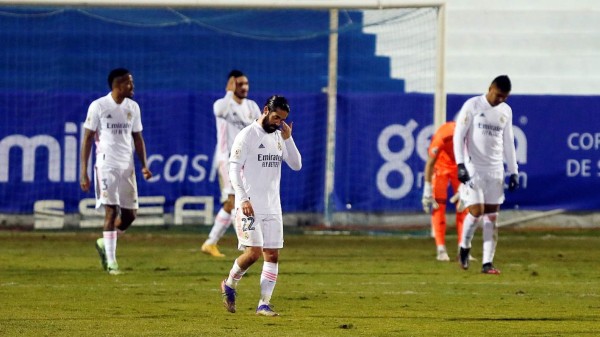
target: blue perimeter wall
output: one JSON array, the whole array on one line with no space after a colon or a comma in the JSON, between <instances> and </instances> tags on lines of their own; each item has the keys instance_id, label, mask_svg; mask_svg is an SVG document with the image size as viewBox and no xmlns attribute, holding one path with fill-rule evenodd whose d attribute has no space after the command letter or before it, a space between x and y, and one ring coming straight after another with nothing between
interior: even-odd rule
<instances>
[{"instance_id":1,"label":"blue perimeter wall","mask_svg":"<svg viewBox=\"0 0 600 337\"><path fill-rule=\"evenodd\" d=\"M429 138L433 132L431 115L428 108L432 103L431 95L409 94L340 94L336 137L335 208L342 211L350 204L353 211L393 212L398 211L416 211L420 209L422 172ZM546 96L513 96L509 99L513 109L522 188L516 192L508 194L504 208L591 210L599 210L600 152L600 97ZM32 213L34 200L49 199L64 199L66 211L76 211L79 200L90 196L79 191L77 159L79 151L78 142L87 105L102 93L91 94L67 93L47 95L44 100L39 100L40 95L1 92L0 97L0 112L4 120L0 128L0 213ZM136 95L142 109L145 137L152 170L156 175L154 182L139 182L139 191L142 196L166 195L166 211L171 209L176 198L183 195L213 195L218 203L218 183L209 180L215 139L214 120L209 108L219 95L211 94L145 92ZM282 181L283 209L288 212L322 212L324 203L323 190L325 170L326 98L324 94L298 94L288 93L293 110L294 138L303 155L304 168L299 172L293 172L284 165ZM457 111L468 95L448 95L448 111ZM48 105L36 102L61 101L54 111L48 111ZM161 108L164 101L171 102L168 114ZM40 124L40 116L53 116Z\"/></svg>"}]
</instances>

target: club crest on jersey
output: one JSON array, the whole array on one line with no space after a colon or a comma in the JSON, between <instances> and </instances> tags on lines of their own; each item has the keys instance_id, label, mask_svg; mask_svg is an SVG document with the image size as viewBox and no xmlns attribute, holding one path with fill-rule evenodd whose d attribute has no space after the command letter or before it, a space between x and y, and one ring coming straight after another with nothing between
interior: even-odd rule
<instances>
[{"instance_id":1,"label":"club crest on jersey","mask_svg":"<svg viewBox=\"0 0 600 337\"><path fill-rule=\"evenodd\" d=\"M240 148L236 148L233 155L235 157L233 158L239 159L241 154L241 150Z\"/></svg>"},{"instance_id":2,"label":"club crest on jersey","mask_svg":"<svg viewBox=\"0 0 600 337\"><path fill-rule=\"evenodd\" d=\"M503 124L506 122L506 118L503 116L502 115L499 119L500 123Z\"/></svg>"},{"instance_id":3,"label":"club crest on jersey","mask_svg":"<svg viewBox=\"0 0 600 337\"><path fill-rule=\"evenodd\" d=\"M127 112L127 120L130 121L131 121L132 117L132 116L131 112Z\"/></svg>"},{"instance_id":4,"label":"club crest on jersey","mask_svg":"<svg viewBox=\"0 0 600 337\"><path fill-rule=\"evenodd\" d=\"M277 144L279 152L280 151L282 150L282 146L280 142L278 140Z\"/></svg>"}]
</instances>

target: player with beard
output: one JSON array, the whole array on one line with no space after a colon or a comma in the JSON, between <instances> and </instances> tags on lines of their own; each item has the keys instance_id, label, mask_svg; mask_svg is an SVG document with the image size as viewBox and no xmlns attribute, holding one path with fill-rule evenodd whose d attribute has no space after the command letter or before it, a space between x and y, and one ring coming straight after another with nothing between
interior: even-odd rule
<instances>
[{"instance_id":1,"label":"player with beard","mask_svg":"<svg viewBox=\"0 0 600 337\"><path fill-rule=\"evenodd\" d=\"M249 80L240 70L233 70L229 73L226 88L226 95L215 102L213 106L213 111L216 119L217 141L214 158L215 167L218 171L222 206L215 217L213 225L208 237L200 248L203 253L216 257L225 256L219 250L217 244L231 224L231 213L234 206L234 191L229 180L229 155L235 136L245 127L249 125L261 115L260 109L254 101L247 98L249 89Z\"/></svg>"},{"instance_id":2,"label":"player with beard","mask_svg":"<svg viewBox=\"0 0 600 337\"><path fill-rule=\"evenodd\" d=\"M238 248L244 252L235 261L227 277L221 284L224 305L229 312L233 313L237 310L235 302L237 284L249 268L262 256L264 260L260 281L261 294L256 311L256 315L271 316L279 315L271 309L270 300L277 280L279 251L283 246L283 225L280 195L281 163L285 161L291 169L298 171L302 168L301 156L292 137L293 123L288 124L284 121L289 116L290 109L286 97L274 95L268 99L258 120L242 130L235 138L230 159L230 176L232 185L235 191L235 226L238 239Z\"/></svg>"},{"instance_id":3,"label":"player with beard","mask_svg":"<svg viewBox=\"0 0 600 337\"><path fill-rule=\"evenodd\" d=\"M152 174L147 165L145 144L142 134L142 126L140 109L137 103L131 99L134 93L133 77L127 69L118 68L111 71L108 77L108 84L111 90L109 94L94 101L90 104L84 126L85 130L84 134L80 160L81 173L80 178L81 189L86 193L90 188L90 182L87 171L93 140L96 146L96 160L94 168L96 203L96 209L104 205L105 215L103 230L103 237L96 240L96 248L99 254L103 268L111 275L121 274L116 258L117 236L123 233L134 221L138 207L138 198L132 144L141 163L141 172L146 180L151 178Z\"/></svg>"}]
</instances>

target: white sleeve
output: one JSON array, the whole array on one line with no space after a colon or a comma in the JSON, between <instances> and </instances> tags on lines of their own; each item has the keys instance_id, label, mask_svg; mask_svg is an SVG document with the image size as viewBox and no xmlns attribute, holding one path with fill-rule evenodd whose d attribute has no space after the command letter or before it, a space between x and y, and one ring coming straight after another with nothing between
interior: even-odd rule
<instances>
[{"instance_id":1,"label":"white sleeve","mask_svg":"<svg viewBox=\"0 0 600 337\"><path fill-rule=\"evenodd\" d=\"M141 120L141 112L138 104L134 102L134 109L136 109L136 114L137 118L134 119L132 128L132 132L140 132L144 129L143 128Z\"/></svg>"},{"instance_id":2,"label":"white sleeve","mask_svg":"<svg viewBox=\"0 0 600 337\"><path fill-rule=\"evenodd\" d=\"M97 101L93 101L89 106L87 116L83 126L85 126L83 127L92 131L97 131L98 126L100 122L99 113L99 109Z\"/></svg>"},{"instance_id":3,"label":"white sleeve","mask_svg":"<svg viewBox=\"0 0 600 337\"><path fill-rule=\"evenodd\" d=\"M231 183L233 189L237 198L242 201L246 201L250 199L249 198L244 188L242 176L242 169L246 161L247 151L243 135L245 133L240 133L235 138L232 148L229 160L229 176Z\"/></svg>"},{"instance_id":4,"label":"white sleeve","mask_svg":"<svg viewBox=\"0 0 600 337\"><path fill-rule=\"evenodd\" d=\"M229 162L229 175L232 187L236 196L241 201L248 201L249 199L243 186L243 182L241 177L241 173L243 166L242 164L235 162Z\"/></svg>"},{"instance_id":5,"label":"white sleeve","mask_svg":"<svg viewBox=\"0 0 600 337\"><path fill-rule=\"evenodd\" d=\"M504 156L506 161L507 167L507 172L510 174L518 174L518 166L516 160L516 153L514 139L514 134L512 124L512 110L511 113L506 124L505 129L503 135L503 144Z\"/></svg>"},{"instance_id":6,"label":"white sleeve","mask_svg":"<svg viewBox=\"0 0 600 337\"><path fill-rule=\"evenodd\" d=\"M284 141L285 146L284 149L283 158L288 165L292 170L298 171L302 168L302 163L301 156L298 150L292 137L291 137Z\"/></svg>"},{"instance_id":7,"label":"white sleeve","mask_svg":"<svg viewBox=\"0 0 600 337\"><path fill-rule=\"evenodd\" d=\"M227 117L229 110L228 108L230 103L233 98L233 91L227 91L225 96L223 98L216 101L213 106L213 111L215 116L223 118Z\"/></svg>"},{"instance_id":8,"label":"white sleeve","mask_svg":"<svg viewBox=\"0 0 600 337\"><path fill-rule=\"evenodd\" d=\"M465 157L464 153L465 145L465 138L468 132L469 128L471 124L471 117L469 113L469 109L470 105L468 100L462 107L457 117L455 130L453 136L453 147L455 159L457 164L465 164Z\"/></svg>"}]
</instances>

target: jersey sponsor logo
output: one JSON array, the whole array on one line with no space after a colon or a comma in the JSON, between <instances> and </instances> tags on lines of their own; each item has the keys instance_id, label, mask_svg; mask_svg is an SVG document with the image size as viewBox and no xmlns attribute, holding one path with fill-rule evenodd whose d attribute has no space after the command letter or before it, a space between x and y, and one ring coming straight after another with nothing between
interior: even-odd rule
<instances>
[{"instance_id":1,"label":"jersey sponsor logo","mask_svg":"<svg viewBox=\"0 0 600 337\"><path fill-rule=\"evenodd\" d=\"M499 137L501 133L502 129L502 127L500 126L487 124L481 123L477 123L477 126L479 130L480 128L482 134L488 136L495 137Z\"/></svg>"},{"instance_id":2,"label":"jersey sponsor logo","mask_svg":"<svg viewBox=\"0 0 600 337\"><path fill-rule=\"evenodd\" d=\"M258 162L261 162L261 166L264 167L271 167L275 168L279 167L282 160L282 156L281 155L273 154L258 154Z\"/></svg>"}]
</instances>

